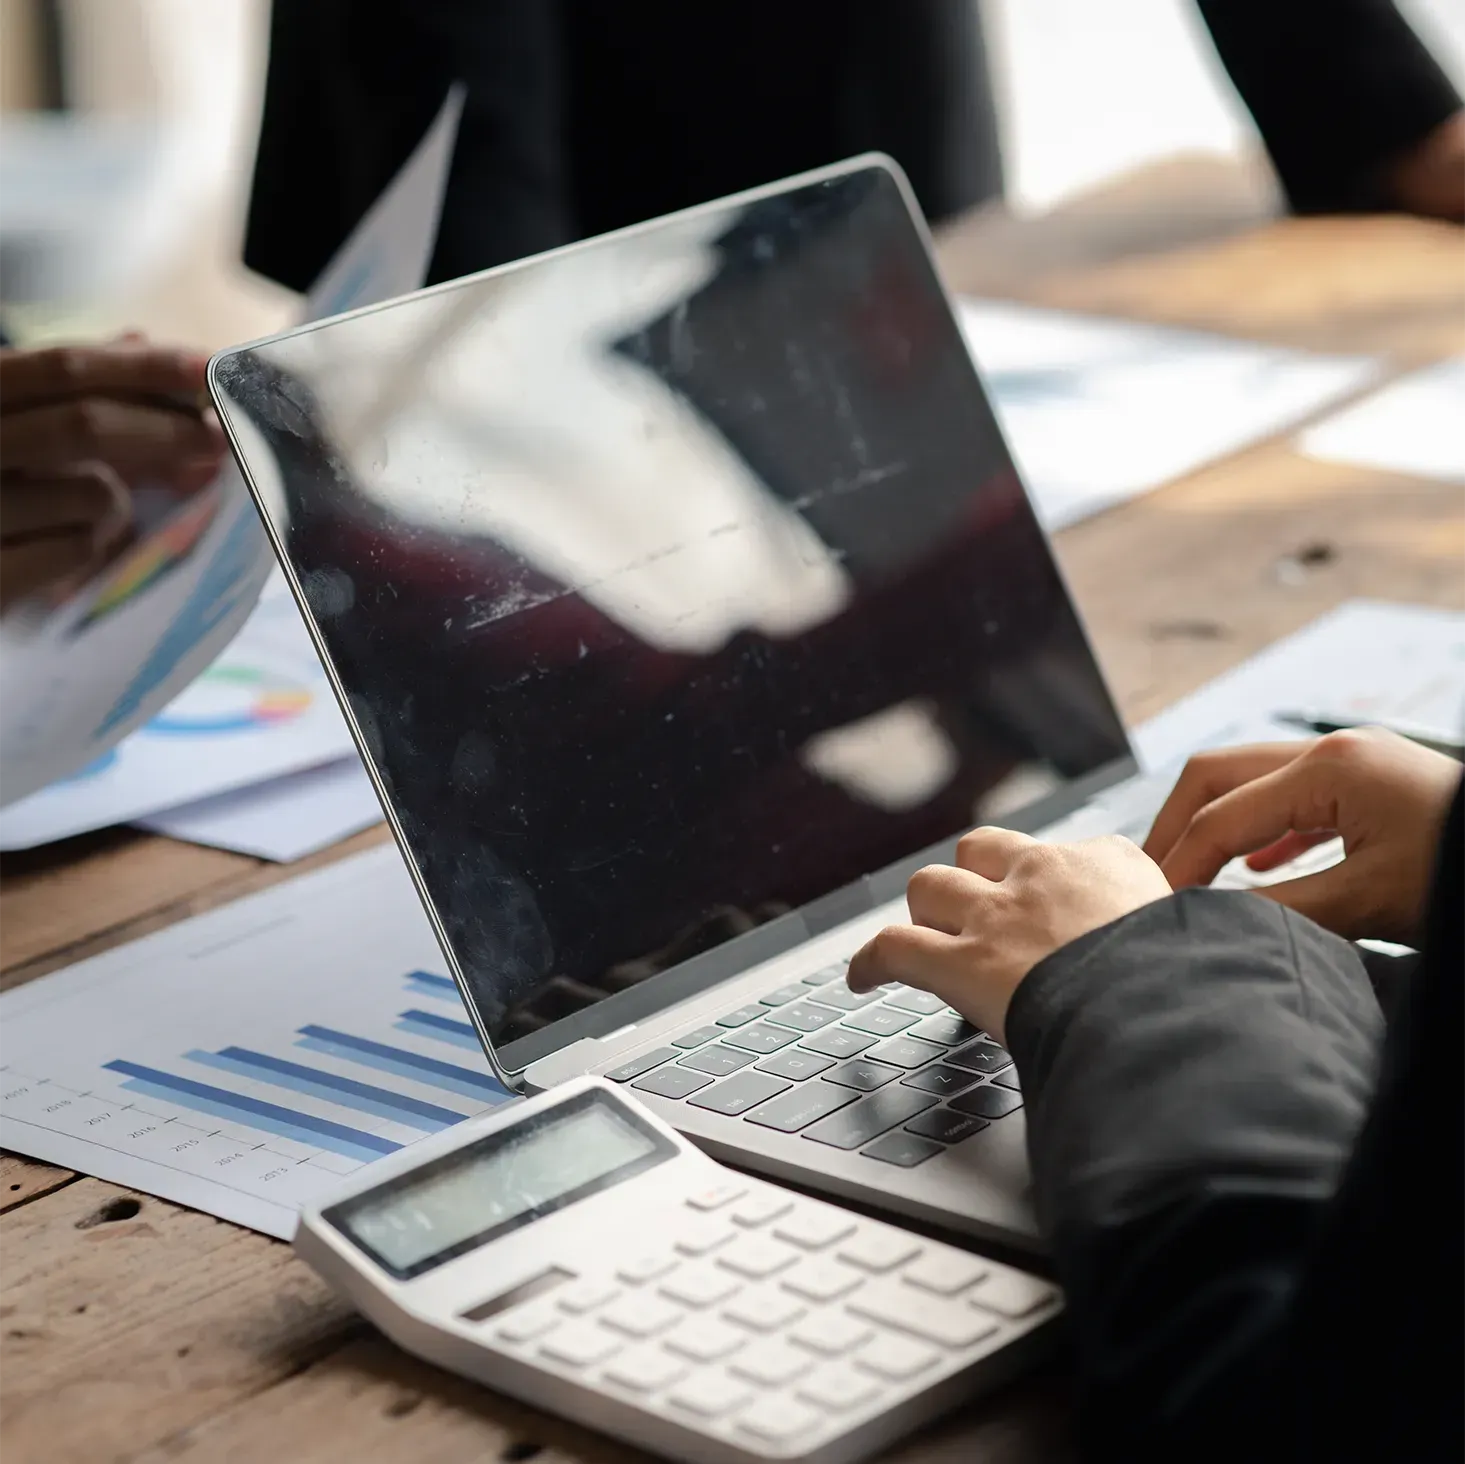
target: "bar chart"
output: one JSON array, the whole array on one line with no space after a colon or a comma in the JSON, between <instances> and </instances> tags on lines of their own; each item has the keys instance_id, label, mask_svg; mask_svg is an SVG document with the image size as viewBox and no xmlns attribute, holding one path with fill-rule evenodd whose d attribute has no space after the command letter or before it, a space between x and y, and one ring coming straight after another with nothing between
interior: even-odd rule
<instances>
[{"instance_id":1,"label":"bar chart","mask_svg":"<svg viewBox=\"0 0 1465 1464\"><path fill-rule=\"evenodd\" d=\"M0 1141L9 1148L158 1194L287 1237L300 1204L329 1192L339 1177L504 1102L511 1095L495 1080L394 851L385 848L170 929L0 997Z\"/></svg>"}]
</instances>

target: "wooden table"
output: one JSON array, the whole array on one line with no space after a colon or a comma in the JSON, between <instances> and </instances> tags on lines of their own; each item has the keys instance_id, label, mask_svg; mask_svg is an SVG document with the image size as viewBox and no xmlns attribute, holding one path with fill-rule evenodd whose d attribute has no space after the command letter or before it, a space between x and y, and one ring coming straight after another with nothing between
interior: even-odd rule
<instances>
[{"instance_id":1,"label":"wooden table","mask_svg":"<svg viewBox=\"0 0 1465 1464\"><path fill-rule=\"evenodd\" d=\"M0 1157L0 1443L6 1464L112 1460L465 1461L614 1461L641 1455L476 1389L406 1358L349 1312L281 1244L196 1212L43 1164ZM1126 717L1133 723L1348 596L1374 596L1456 607L1465 605L1465 505L1458 487L1305 461L1278 439L1061 534L1058 551ZM1166 208L1139 207L1123 189L1039 225L976 217L943 235L942 262L953 288L1189 325L1306 347L1384 352L1398 368L1465 350L1465 252L1459 230L1401 220L1251 222L1225 190L1194 183ZM0 978L7 987L378 840L374 832L291 868L114 830L0 863ZM1062 1368L1001 1394L892 1453L903 1464L990 1464L1072 1458Z\"/></svg>"}]
</instances>

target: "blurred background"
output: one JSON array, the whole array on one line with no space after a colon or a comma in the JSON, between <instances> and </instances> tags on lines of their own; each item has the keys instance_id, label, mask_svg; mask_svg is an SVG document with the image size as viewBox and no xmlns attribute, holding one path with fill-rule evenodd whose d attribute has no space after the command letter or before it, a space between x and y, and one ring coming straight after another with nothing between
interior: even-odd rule
<instances>
[{"instance_id":1,"label":"blurred background","mask_svg":"<svg viewBox=\"0 0 1465 1464\"><path fill-rule=\"evenodd\" d=\"M28 341L137 328L163 338L210 348L269 332L290 320L295 297L242 268L240 244L259 117L267 49L269 0L0 0L0 299L9 331ZM1270 206L1271 185L1252 122L1233 92L1191 0L972 0L980 5L998 111L1008 212L1027 217L1072 205L1124 175L1182 158L1206 158L1260 209ZM1457 86L1465 85L1465 5L1458 0L1399 0Z\"/></svg>"}]
</instances>

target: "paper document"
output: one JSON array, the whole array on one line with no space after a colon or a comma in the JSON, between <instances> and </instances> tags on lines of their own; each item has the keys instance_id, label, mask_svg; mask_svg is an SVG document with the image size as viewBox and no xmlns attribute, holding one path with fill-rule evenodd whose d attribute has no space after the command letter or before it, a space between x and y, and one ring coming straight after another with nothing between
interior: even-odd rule
<instances>
[{"instance_id":1,"label":"paper document","mask_svg":"<svg viewBox=\"0 0 1465 1464\"><path fill-rule=\"evenodd\" d=\"M353 753L350 758L217 796L139 820L140 826L157 834L280 862L302 858L382 821L381 805L359 759Z\"/></svg>"},{"instance_id":2,"label":"paper document","mask_svg":"<svg viewBox=\"0 0 1465 1464\"><path fill-rule=\"evenodd\" d=\"M1157 487L1290 426L1339 397L1363 386L1377 373L1378 364L1369 358L1327 356L1177 329L1073 314L1006 302L968 299L957 301L962 327L1041 519L1053 531Z\"/></svg>"},{"instance_id":3,"label":"paper document","mask_svg":"<svg viewBox=\"0 0 1465 1464\"><path fill-rule=\"evenodd\" d=\"M199 1209L281 1238L291 1237L298 1208L366 1164L506 1100L490 1073L396 849L387 846L183 923L0 996L0 1145Z\"/></svg>"},{"instance_id":4,"label":"paper document","mask_svg":"<svg viewBox=\"0 0 1465 1464\"><path fill-rule=\"evenodd\" d=\"M1465 484L1465 357L1457 357L1409 374L1304 431L1298 438L1299 450L1316 458Z\"/></svg>"},{"instance_id":5,"label":"paper document","mask_svg":"<svg viewBox=\"0 0 1465 1464\"><path fill-rule=\"evenodd\" d=\"M127 734L158 712L214 660L242 627L275 563L253 504L232 461L213 484L187 501L78 597L46 616L30 606L0 621L0 804L12 804L34 791L93 766ZM387 190L337 254L306 302L305 318L314 319L420 287L430 258L462 106L463 89L454 86L432 127ZM86 828L117 821L101 810ZM199 796L197 789L169 799Z\"/></svg>"}]
</instances>

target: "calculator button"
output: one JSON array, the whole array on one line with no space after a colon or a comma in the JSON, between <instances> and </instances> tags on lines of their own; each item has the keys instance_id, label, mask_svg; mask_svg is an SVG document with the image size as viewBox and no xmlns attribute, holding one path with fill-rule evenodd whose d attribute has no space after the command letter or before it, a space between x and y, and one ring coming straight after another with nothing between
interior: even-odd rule
<instances>
[{"instance_id":1,"label":"calculator button","mask_svg":"<svg viewBox=\"0 0 1465 1464\"><path fill-rule=\"evenodd\" d=\"M838 1059L855 1056L874 1046L877 1039L867 1034L852 1031L844 1026L824 1029L803 1039L799 1045L803 1048Z\"/></svg>"},{"instance_id":2,"label":"calculator button","mask_svg":"<svg viewBox=\"0 0 1465 1464\"><path fill-rule=\"evenodd\" d=\"M869 1059L893 1065L908 1071L919 1068L945 1056L945 1049L935 1045L922 1042L907 1035L885 1040L866 1054Z\"/></svg>"},{"instance_id":3,"label":"calculator button","mask_svg":"<svg viewBox=\"0 0 1465 1464\"><path fill-rule=\"evenodd\" d=\"M762 1021L754 1026L745 1027L729 1034L726 1042L757 1054L769 1054L797 1040L798 1032L785 1030Z\"/></svg>"},{"instance_id":4,"label":"calculator button","mask_svg":"<svg viewBox=\"0 0 1465 1464\"><path fill-rule=\"evenodd\" d=\"M947 1055L945 1061L981 1074L995 1073L1011 1065L1012 1059L1005 1049L985 1038Z\"/></svg>"},{"instance_id":5,"label":"calculator button","mask_svg":"<svg viewBox=\"0 0 1465 1464\"><path fill-rule=\"evenodd\" d=\"M943 999L927 992L910 988L905 988L894 993L886 998L887 1005L924 1016L944 1012L946 1004Z\"/></svg>"},{"instance_id":6,"label":"calculator button","mask_svg":"<svg viewBox=\"0 0 1465 1464\"><path fill-rule=\"evenodd\" d=\"M822 1302L833 1300L846 1294L862 1284L863 1278L860 1272L849 1266L828 1258L820 1258L803 1263L782 1279L781 1284L786 1290L810 1300Z\"/></svg>"},{"instance_id":7,"label":"calculator button","mask_svg":"<svg viewBox=\"0 0 1465 1464\"><path fill-rule=\"evenodd\" d=\"M813 1032L839 1020L839 1011L803 1001L779 1009L770 1014L770 1020L803 1033Z\"/></svg>"},{"instance_id":8,"label":"calculator button","mask_svg":"<svg viewBox=\"0 0 1465 1464\"><path fill-rule=\"evenodd\" d=\"M924 1020L908 1030L909 1036L951 1047L957 1046L980 1035L979 1030L961 1017L945 1012Z\"/></svg>"},{"instance_id":9,"label":"calculator button","mask_svg":"<svg viewBox=\"0 0 1465 1464\"><path fill-rule=\"evenodd\" d=\"M933 1096L902 1086L891 1086L877 1091L861 1099L846 1111L825 1119L808 1130L804 1137L842 1149L857 1149L887 1130L906 1121L938 1102Z\"/></svg>"},{"instance_id":10,"label":"calculator button","mask_svg":"<svg viewBox=\"0 0 1465 1464\"><path fill-rule=\"evenodd\" d=\"M686 1202L688 1206L699 1211L711 1211L719 1209L746 1193L746 1186L738 1183L720 1182L711 1185L688 1196Z\"/></svg>"},{"instance_id":11,"label":"calculator button","mask_svg":"<svg viewBox=\"0 0 1465 1464\"><path fill-rule=\"evenodd\" d=\"M907 1131L947 1144L956 1143L990 1126L987 1121L968 1115L958 1114L944 1107L921 1114L905 1125Z\"/></svg>"},{"instance_id":12,"label":"calculator button","mask_svg":"<svg viewBox=\"0 0 1465 1464\"><path fill-rule=\"evenodd\" d=\"M667 1386L686 1372L686 1364L653 1346L629 1350L606 1369L604 1375L611 1382L635 1391L650 1392L659 1390Z\"/></svg>"},{"instance_id":13,"label":"calculator button","mask_svg":"<svg viewBox=\"0 0 1465 1464\"><path fill-rule=\"evenodd\" d=\"M760 1006L746 1006L728 1013L717 1019L717 1025L724 1028L736 1028L756 1020L765 1014L765 1009Z\"/></svg>"},{"instance_id":14,"label":"calculator button","mask_svg":"<svg viewBox=\"0 0 1465 1464\"><path fill-rule=\"evenodd\" d=\"M710 1362L729 1355L747 1342L747 1333L714 1318L693 1316L686 1319L662 1344L667 1350L699 1362Z\"/></svg>"},{"instance_id":15,"label":"calculator button","mask_svg":"<svg viewBox=\"0 0 1465 1464\"><path fill-rule=\"evenodd\" d=\"M670 1401L680 1407L705 1417L714 1417L727 1412L751 1396L747 1385L715 1372L704 1371L696 1373L676 1386L669 1396Z\"/></svg>"},{"instance_id":16,"label":"calculator button","mask_svg":"<svg viewBox=\"0 0 1465 1464\"><path fill-rule=\"evenodd\" d=\"M656 1279L670 1272L677 1264L675 1257L662 1251L645 1255L631 1257L618 1266L617 1275L624 1281L636 1284Z\"/></svg>"},{"instance_id":17,"label":"calculator button","mask_svg":"<svg viewBox=\"0 0 1465 1464\"><path fill-rule=\"evenodd\" d=\"M914 1024L917 1019L915 1015L882 1004L863 1009L847 1016L842 1025L882 1037L893 1035Z\"/></svg>"},{"instance_id":18,"label":"calculator button","mask_svg":"<svg viewBox=\"0 0 1465 1464\"><path fill-rule=\"evenodd\" d=\"M575 1366L586 1366L603 1361L617 1352L622 1344L612 1333L588 1321L574 1321L559 1328L538 1348L541 1354L553 1360Z\"/></svg>"},{"instance_id":19,"label":"calculator button","mask_svg":"<svg viewBox=\"0 0 1465 1464\"><path fill-rule=\"evenodd\" d=\"M676 1049L664 1047L650 1051L630 1060L622 1065L605 1073L604 1077L611 1081L623 1083L638 1077L665 1062L679 1055Z\"/></svg>"},{"instance_id":20,"label":"calculator button","mask_svg":"<svg viewBox=\"0 0 1465 1464\"><path fill-rule=\"evenodd\" d=\"M746 1228L757 1228L785 1214L794 1206L790 1197L776 1190L766 1189L755 1192L739 1204L731 1213L731 1219L737 1224Z\"/></svg>"},{"instance_id":21,"label":"calculator button","mask_svg":"<svg viewBox=\"0 0 1465 1464\"><path fill-rule=\"evenodd\" d=\"M826 1076L828 1081L859 1091L871 1091L902 1076L900 1069L866 1058L856 1058L843 1063Z\"/></svg>"},{"instance_id":22,"label":"calculator button","mask_svg":"<svg viewBox=\"0 0 1465 1464\"><path fill-rule=\"evenodd\" d=\"M707 1266L685 1267L659 1287L660 1292L671 1300L699 1308L709 1306L725 1300L737 1292L739 1282L726 1272Z\"/></svg>"},{"instance_id":23,"label":"calculator button","mask_svg":"<svg viewBox=\"0 0 1465 1464\"><path fill-rule=\"evenodd\" d=\"M741 1236L717 1255L717 1264L740 1275L753 1279L761 1279L774 1274L795 1262L799 1257L798 1251L769 1237L749 1234Z\"/></svg>"},{"instance_id":24,"label":"calculator button","mask_svg":"<svg viewBox=\"0 0 1465 1464\"><path fill-rule=\"evenodd\" d=\"M770 1098L784 1092L792 1086L788 1081L754 1070L747 1070L728 1078L688 1100L691 1105L729 1116L737 1116Z\"/></svg>"},{"instance_id":25,"label":"calculator button","mask_svg":"<svg viewBox=\"0 0 1465 1464\"><path fill-rule=\"evenodd\" d=\"M845 1366L825 1367L798 1387L799 1396L833 1412L844 1412L870 1401L880 1392L878 1386L870 1377L862 1375Z\"/></svg>"},{"instance_id":26,"label":"calculator button","mask_svg":"<svg viewBox=\"0 0 1465 1464\"><path fill-rule=\"evenodd\" d=\"M750 1290L729 1303L722 1312L723 1317L756 1331L767 1332L780 1329L799 1319L806 1309L790 1296L771 1290Z\"/></svg>"},{"instance_id":27,"label":"calculator button","mask_svg":"<svg viewBox=\"0 0 1465 1464\"><path fill-rule=\"evenodd\" d=\"M997 1332L998 1323L973 1307L936 1298L915 1288L900 1285L866 1288L847 1303L852 1313L952 1348L968 1347Z\"/></svg>"},{"instance_id":28,"label":"calculator button","mask_svg":"<svg viewBox=\"0 0 1465 1464\"><path fill-rule=\"evenodd\" d=\"M759 997L759 1004L772 1007L780 1006L802 999L806 994L802 983L796 983L780 987Z\"/></svg>"},{"instance_id":29,"label":"calculator button","mask_svg":"<svg viewBox=\"0 0 1465 1464\"><path fill-rule=\"evenodd\" d=\"M903 1168L912 1168L945 1151L940 1144L903 1131L885 1135L860 1151L863 1156Z\"/></svg>"},{"instance_id":30,"label":"calculator button","mask_svg":"<svg viewBox=\"0 0 1465 1464\"><path fill-rule=\"evenodd\" d=\"M952 1100L950 1105L955 1111L987 1119L996 1119L1022 1107L1023 1103L1020 1095L1002 1087L984 1084Z\"/></svg>"},{"instance_id":31,"label":"calculator button","mask_svg":"<svg viewBox=\"0 0 1465 1464\"><path fill-rule=\"evenodd\" d=\"M682 1059L678 1066L717 1076L724 1076L740 1069L755 1061L755 1055L719 1042L689 1054Z\"/></svg>"},{"instance_id":32,"label":"calculator button","mask_svg":"<svg viewBox=\"0 0 1465 1464\"><path fill-rule=\"evenodd\" d=\"M668 1099L681 1099L712 1083L713 1078L677 1064L672 1064L656 1070L635 1081L632 1085L633 1089L649 1092Z\"/></svg>"},{"instance_id":33,"label":"calculator button","mask_svg":"<svg viewBox=\"0 0 1465 1464\"><path fill-rule=\"evenodd\" d=\"M966 1298L971 1305L1014 1319L1027 1316L1058 1299L1058 1290L1048 1282L1018 1272L1004 1271L992 1273Z\"/></svg>"},{"instance_id":34,"label":"calculator button","mask_svg":"<svg viewBox=\"0 0 1465 1464\"><path fill-rule=\"evenodd\" d=\"M825 1356L839 1356L863 1342L873 1334L873 1330L868 1324L837 1310L832 1309L812 1314L789 1332L790 1340Z\"/></svg>"},{"instance_id":35,"label":"calculator button","mask_svg":"<svg viewBox=\"0 0 1465 1464\"><path fill-rule=\"evenodd\" d=\"M851 1234L857 1226L852 1217L836 1209L804 1205L777 1225L774 1232L776 1237L794 1244L805 1250L819 1250Z\"/></svg>"},{"instance_id":36,"label":"calculator button","mask_svg":"<svg viewBox=\"0 0 1465 1464\"><path fill-rule=\"evenodd\" d=\"M684 1049L695 1048L720 1037L724 1030L716 1026L705 1026L693 1030L673 1040L672 1046Z\"/></svg>"},{"instance_id":37,"label":"calculator button","mask_svg":"<svg viewBox=\"0 0 1465 1464\"><path fill-rule=\"evenodd\" d=\"M746 1117L746 1121L783 1132L796 1132L855 1100L856 1093L818 1078L764 1104Z\"/></svg>"},{"instance_id":38,"label":"calculator button","mask_svg":"<svg viewBox=\"0 0 1465 1464\"><path fill-rule=\"evenodd\" d=\"M580 1314L591 1311L618 1296L621 1290L610 1281L596 1280L582 1280L565 1289L559 1296L559 1304L562 1309L573 1314Z\"/></svg>"},{"instance_id":39,"label":"calculator button","mask_svg":"<svg viewBox=\"0 0 1465 1464\"><path fill-rule=\"evenodd\" d=\"M521 1307L499 1324L494 1335L505 1341L516 1343L526 1342L549 1332L561 1322L561 1318L549 1305Z\"/></svg>"},{"instance_id":40,"label":"calculator button","mask_svg":"<svg viewBox=\"0 0 1465 1464\"><path fill-rule=\"evenodd\" d=\"M950 1096L972 1086L977 1080L977 1075L945 1064L939 1064L921 1071L913 1073L904 1079L906 1085L943 1097Z\"/></svg>"},{"instance_id":41,"label":"calculator button","mask_svg":"<svg viewBox=\"0 0 1465 1464\"><path fill-rule=\"evenodd\" d=\"M808 1353L797 1349L778 1339L768 1339L755 1342L738 1354L730 1365L730 1371L749 1380L771 1387L780 1386L807 1372L814 1363Z\"/></svg>"},{"instance_id":42,"label":"calculator button","mask_svg":"<svg viewBox=\"0 0 1465 1464\"><path fill-rule=\"evenodd\" d=\"M680 1308L658 1298L644 1294L625 1296L598 1314L604 1324L628 1335L639 1338L651 1336L669 1327L683 1315Z\"/></svg>"},{"instance_id":43,"label":"calculator button","mask_svg":"<svg viewBox=\"0 0 1465 1464\"><path fill-rule=\"evenodd\" d=\"M815 999L821 1003L847 1012L857 1010L869 1004L880 1000L880 994L876 992L854 993L844 981L840 981L822 987L814 993Z\"/></svg>"},{"instance_id":44,"label":"calculator button","mask_svg":"<svg viewBox=\"0 0 1465 1464\"><path fill-rule=\"evenodd\" d=\"M907 1267L902 1274L902 1282L945 1297L951 1296L967 1288L990 1273L990 1266L976 1258L957 1252L941 1251L928 1253Z\"/></svg>"},{"instance_id":45,"label":"calculator button","mask_svg":"<svg viewBox=\"0 0 1465 1464\"><path fill-rule=\"evenodd\" d=\"M789 1047L758 1063L757 1067L759 1071L798 1081L803 1081L819 1074L834 1066L835 1059L798 1048Z\"/></svg>"},{"instance_id":46,"label":"calculator button","mask_svg":"<svg viewBox=\"0 0 1465 1464\"><path fill-rule=\"evenodd\" d=\"M912 1377L934 1364L940 1355L936 1350L926 1345L897 1336L883 1335L877 1337L860 1351L854 1359L857 1366L889 1379L902 1380Z\"/></svg>"},{"instance_id":47,"label":"calculator button","mask_svg":"<svg viewBox=\"0 0 1465 1464\"><path fill-rule=\"evenodd\" d=\"M694 1256L706 1255L731 1239L734 1233L721 1218L699 1216L688 1220L681 1225L675 1244L676 1250L682 1254Z\"/></svg>"},{"instance_id":48,"label":"calculator button","mask_svg":"<svg viewBox=\"0 0 1465 1464\"><path fill-rule=\"evenodd\" d=\"M796 1400L774 1396L759 1398L738 1417L737 1424L739 1429L760 1438L775 1442L786 1440L806 1431L821 1421L819 1415L812 1409Z\"/></svg>"},{"instance_id":49,"label":"calculator button","mask_svg":"<svg viewBox=\"0 0 1465 1464\"><path fill-rule=\"evenodd\" d=\"M851 1239L842 1244L837 1253L840 1258L866 1271L879 1274L891 1271L920 1254L923 1248L918 1242L900 1231L869 1228L860 1231Z\"/></svg>"}]
</instances>

